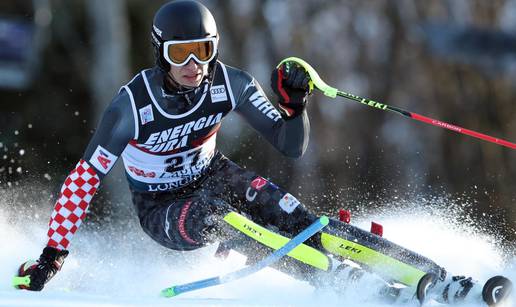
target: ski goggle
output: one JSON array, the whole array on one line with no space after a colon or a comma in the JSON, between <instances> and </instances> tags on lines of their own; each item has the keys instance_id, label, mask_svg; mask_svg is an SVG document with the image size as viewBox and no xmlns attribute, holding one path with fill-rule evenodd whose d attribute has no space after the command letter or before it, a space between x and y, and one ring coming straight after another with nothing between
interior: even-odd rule
<instances>
[{"instance_id":1,"label":"ski goggle","mask_svg":"<svg viewBox=\"0 0 516 307\"><path fill-rule=\"evenodd\" d=\"M188 63L192 58L200 64L208 64L215 56L217 52L217 37L210 37L208 38L189 40L165 41L163 44L164 59L170 64L174 66L182 66Z\"/></svg>"}]
</instances>

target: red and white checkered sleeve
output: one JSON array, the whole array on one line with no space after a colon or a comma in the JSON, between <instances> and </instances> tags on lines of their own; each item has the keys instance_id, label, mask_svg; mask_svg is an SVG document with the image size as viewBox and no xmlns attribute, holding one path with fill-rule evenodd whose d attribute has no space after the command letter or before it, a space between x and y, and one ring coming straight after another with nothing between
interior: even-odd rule
<instances>
[{"instance_id":1,"label":"red and white checkered sleeve","mask_svg":"<svg viewBox=\"0 0 516 307\"><path fill-rule=\"evenodd\" d=\"M63 185L49 222L49 226L48 235L49 239L47 246L63 249L67 248L73 236L84 219L85 218L87 209L101 181L94 168L89 165L86 161L80 160L75 168L66 179Z\"/></svg>"}]
</instances>

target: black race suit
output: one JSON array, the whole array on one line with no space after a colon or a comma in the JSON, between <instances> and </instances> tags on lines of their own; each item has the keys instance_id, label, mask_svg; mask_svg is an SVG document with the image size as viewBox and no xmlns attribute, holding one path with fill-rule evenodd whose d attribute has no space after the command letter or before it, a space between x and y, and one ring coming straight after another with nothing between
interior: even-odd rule
<instances>
[{"instance_id":1,"label":"black race suit","mask_svg":"<svg viewBox=\"0 0 516 307\"><path fill-rule=\"evenodd\" d=\"M186 96L169 94L164 85L165 73L157 68L145 70L135 76L127 85L123 86L103 115L101 122L88 146L83 159L96 169L101 178L107 174L121 154L135 207L143 229L149 236L162 245L175 250L189 250L198 248L213 240L214 236L206 236L217 226L211 217L233 210L246 214L253 220L263 225L272 225L287 233L296 233L314 219L292 195L268 181L228 160L216 149L216 135L224 118L229 112L236 111L241 116L279 151L288 157L300 157L308 144L309 122L305 111L295 118L285 121L263 92L256 80L245 72L218 62L212 84L204 83L187 100Z\"/></svg>"}]
</instances>

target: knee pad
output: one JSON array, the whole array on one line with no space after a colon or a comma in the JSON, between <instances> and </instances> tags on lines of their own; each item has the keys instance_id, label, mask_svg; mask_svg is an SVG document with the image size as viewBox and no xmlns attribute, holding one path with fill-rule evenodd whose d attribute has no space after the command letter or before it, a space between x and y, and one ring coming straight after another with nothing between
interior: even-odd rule
<instances>
[{"instance_id":1,"label":"knee pad","mask_svg":"<svg viewBox=\"0 0 516 307\"><path fill-rule=\"evenodd\" d=\"M180 210L177 225L180 235L183 237L187 236L199 244L203 245L224 239L226 230L223 219L226 214L234 210L229 204L222 200L218 199L208 199L197 198L185 201Z\"/></svg>"}]
</instances>

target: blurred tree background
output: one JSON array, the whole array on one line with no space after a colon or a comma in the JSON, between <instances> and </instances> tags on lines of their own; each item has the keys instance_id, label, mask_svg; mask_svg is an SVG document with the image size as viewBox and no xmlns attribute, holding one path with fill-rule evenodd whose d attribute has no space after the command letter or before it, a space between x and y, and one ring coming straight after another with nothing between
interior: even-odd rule
<instances>
[{"instance_id":1,"label":"blurred tree background","mask_svg":"<svg viewBox=\"0 0 516 307\"><path fill-rule=\"evenodd\" d=\"M250 72L275 101L269 85L269 73L279 61L288 56L299 56L313 65L326 82L349 92L514 142L516 136L516 1L450 0L428 1L396 0L350 1L208 0L202 2L214 13L220 32L220 60ZM12 0L0 2L0 184L6 189L19 187L30 194L44 185L43 206L55 199L63 179L82 155L102 111L121 87L135 74L154 63L149 34L153 13L165 2L154 0ZM310 147L302 159L294 160L284 158L235 116L228 118L218 140L220 149L234 161L259 173L292 191L309 207L320 212L335 214L340 207L366 210L383 207L405 201L449 197L451 205L473 202L476 216L498 226L509 241L514 241L516 224L516 154L513 150L420 123L341 99L331 100L316 92L312 97L308 108L312 126ZM92 219L102 223L110 220L114 209L131 210L125 180L119 166L108 179L91 207Z\"/></svg>"}]
</instances>

